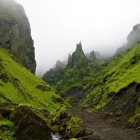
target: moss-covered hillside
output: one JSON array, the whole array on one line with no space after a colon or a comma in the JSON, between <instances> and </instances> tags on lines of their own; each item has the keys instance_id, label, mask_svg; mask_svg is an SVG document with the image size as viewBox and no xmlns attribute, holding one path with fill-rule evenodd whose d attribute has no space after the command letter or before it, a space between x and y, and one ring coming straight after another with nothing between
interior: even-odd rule
<instances>
[{"instance_id":1,"label":"moss-covered hillside","mask_svg":"<svg viewBox=\"0 0 140 140\"><path fill-rule=\"evenodd\" d=\"M58 108L59 106L59 104L57 104L52 101L54 97L55 98L60 98L58 97L60 96L55 94L55 90L43 81L31 73L25 68L13 60L11 55L9 54L7 50L0 48L0 96L0 102L10 101L19 104L30 104L37 107L45 107L49 110L47 111L52 111Z\"/></svg>"},{"instance_id":2,"label":"moss-covered hillside","mask_svg":"<svg viewBox=\"0 0 140 140\"><path fill-rule=\"evenodd\" d=\"M129 121L137 121L140 115L140 63L140 44L136 44L135 46L128 50L124 53L117 56L105 67L104 68L100 76L98 76L95 82L93 82L92 86L91 86L89 91L84 95L84 101L89 104L92 108L94 110L104 110L108 112L117 116L124 116L129 119Z\"/></svg>"},{"instance_id":3,"label":"moss-covered hillside","mask_svg":"<svg viewBox=\"0 0 140 140\"><path fill-rule=\"evenodd\" d=\"M34 75L27 69L21 65L17 63L12 59L12 55L6 49L0 48L0 139L5 140L12 140L17 138L20 139L26 139L27 137L32 139L36 139L38 135L42 140L47 138L48 140L50 137L50 128L49 128L51 121L49 113L50 114L55 113L57 109L59 109L63 101L59 96L60 95L55 94L55 90L46 83ZM16 133L16 137L15 136Z\"/></svg>"}]
</instances>

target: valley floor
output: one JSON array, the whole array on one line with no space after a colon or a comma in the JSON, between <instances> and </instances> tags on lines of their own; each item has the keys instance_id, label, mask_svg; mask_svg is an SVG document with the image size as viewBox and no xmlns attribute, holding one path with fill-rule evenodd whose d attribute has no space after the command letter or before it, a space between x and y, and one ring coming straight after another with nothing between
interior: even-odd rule
<instances>
[{"instance_id":1,"label":"valley floor","mask_svg":"<svg viewBox=\"0 0 140 140\"><path fill-rule=\"evenodd\" d=\"M134 130L130 129L124 129L120 126L122 125L116 125L112 124L111 120L108 120L103 118L98 114L92 114L84 110L82 110L82 108L75 106L74 106L67 110L67 111L72 114L80 117L84 122L85 127L92 129L94 132L94 134L88 137L82 138L79 140L140 140L140 137Z\"/></svg>"}]
</instances>

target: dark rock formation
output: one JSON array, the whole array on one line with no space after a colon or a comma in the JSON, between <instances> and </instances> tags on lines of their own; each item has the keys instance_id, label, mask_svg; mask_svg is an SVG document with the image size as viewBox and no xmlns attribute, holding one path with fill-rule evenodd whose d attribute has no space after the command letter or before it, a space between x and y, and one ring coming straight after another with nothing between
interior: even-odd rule
<instances>
[{"instance_id":1,"label":"dark rock formation","mask_svg":"<svg viewBox=\"0 0 140 140\"><path fill-rule=\"evenodd\" d=\"M69 56L68 65L69 66L73 67L73 66L77 65L75 66L79 66L86 65L88 62L88 60L85 55L83 51L81 42L78 44L77 45L75 52L72 53L72 56Z\"/></svg>"},{"instance_id":2,"label":"dark rock formation","mask_svg":"<svg viewBox=\"0 0 140 140\"><path fill-rule=\"evenodd\" d=\"M68 63L69 65L72 61L72 56L73 55L69 54L68 59Z\"/></svg>"},{"instance_id":3,"label":"dark rock formation","mask_svg":"<svg viewBox=\"0 0 140 140\"><path fill-rule=\"evenodd\" d=\"M55 69L64 69L66 67L67 63L66 61L63 62L59 60L56 62L56 64L54 68Z\"/></svg>"},{"instance_id":4,"label":"dark rock formation","mask_svg":"<svg viewBox=\"0 0 140 140\"><path fill-rule=\"evenodd\" d=\"M35 109L31 109L31 107L25 106L20 106L16 108L12 114L12 120L14 121L15 127L15 131L17 140L50 140L51 138L51 132L49 127L46 121L39 115L41 113L36 111Z\"/></svg>"},{"instance_id":5,"label":"dark rock formation","mask_svg":"<svg viewBox=\"0 0 140 140\"><path fill-rule=\"evenodd\" d=\"M134 44L138 42L140 42L140 24L138 24L134 26L132 31L128 36L127 38L128 42L129 43Z\"/></svg>"},{"instance_id":6,"label":"dark rock formation","mask_svg":"<svg viewBox=\"0 0 140 140\"><path fill-rule=\"evenodd\" d=\"M43 75L42 79L48 83L52 85L54 85L58 80L59 79L61 78L64 72L64 70L67 64L67 61L62 61L58 60L55 65L54 68L52 68Z\"/></svg>"},{"instance_id":7,"label":"dark rock formation","mask_svg":"<svg viewBox=\"0 0 140 140\"><path fill-rule=\"evenodd\" d=\"M78 98L84 93L83 88L84 87L89 83L87 82L93 81L93 79L94 79L101 68L102 64L103 63L97 60L99 59L95 59L95 54L92 54L93 52L91 54L93 59L91 60L85 55L83 51L81 41L80 43L76 45L76 49L72 54L72 55L70 54L68 58L68 63L64 69L63 67L63 69L57 66L55 69L52 69L44 74L43 79L45 81L55 86L57 91L57 93L62 94L64 97L73 96L77 98ZM61 66L59 63L58 64ZM94 59L93 56L94 55Z\"/></svg>"},{"instance_id":8,"label":"dark rock formation","mask_svg":"<svg viewBox=\"0 0 140 140\"><path fill-rule=\"evenodd\" d=\"M91 60L95 60L96 58L95 52L93 51L91 52L90 53L90 58Z\"/></svg>"},{"instance_id":9,"label":"dark rock formation","mask_svg":"<svg viewBox=\"0 0 140 140\"><path fill-rule=\"evenodd\" d=\"M14 59L22 64L33 72L35 72L36 65L35 58L33 43L33 41L31 35L30 25L28 19L25 14L25 12L22 6L16 3L15 1L11 0L0 0L0 47L6 48L10 50L10 51L13 55Z\"/></svg>"},{"instance_id":10,"label":"dark rock formation","mask_svg":"<svg viewBox=\"0 0 140 140\"><path fill-rule=\"evenodd\" d=\"M114 112L114 116L115 115L118 117L124 118L126 119L131 117L135 115L136 108L140 107L139 106L140 89L140 84L136 83L137 82L132 82L131 84L124 88L119 91L119 92L115 94L111 93L113 94L112 100L105 109L109 112Z\"/></svg>"},{"instance_id":11,"label":"dark rock formation","mask_svg":"<svg viewBox=\"0 0 140 140\"><path fill-rule=\"evenodd\" d=\"M87 59L91 60L95 60L99 59L104 58L100 53L101 52L95 51L94 50L89 53L84 54L86 55Z\"/></svg>"}]
</instances>

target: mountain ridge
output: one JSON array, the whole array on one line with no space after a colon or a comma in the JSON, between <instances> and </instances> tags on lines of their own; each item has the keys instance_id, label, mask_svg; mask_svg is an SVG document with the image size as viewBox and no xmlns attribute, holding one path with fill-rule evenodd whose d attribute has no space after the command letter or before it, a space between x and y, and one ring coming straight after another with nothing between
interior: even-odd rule
<instances>
[{"instance_id":1,"label":"mountain ridge","mask_svg":"<svg viewBox=\"0 0 140 140\"><path fill-rule=\"evenodd\" d=\"M80 91L89 83L95 78L98 73L99 69L101 69L102 66L104 62L101 58L95 59L88 59L84 53L83 51L81 41L80 43L76 45L76 50L71 54L73 55L69 55L68 59L68 63L64 69L61 69L61 72L54 69L52 69L44 74L43 79L44 80L49 83L55 86L58 92L62 93L63 94L67 92L76 92L77 90ZM53 81L52 77L57 77L57 73L59 73L58 79L57 79Z\"/></svg>"}]
</instances>

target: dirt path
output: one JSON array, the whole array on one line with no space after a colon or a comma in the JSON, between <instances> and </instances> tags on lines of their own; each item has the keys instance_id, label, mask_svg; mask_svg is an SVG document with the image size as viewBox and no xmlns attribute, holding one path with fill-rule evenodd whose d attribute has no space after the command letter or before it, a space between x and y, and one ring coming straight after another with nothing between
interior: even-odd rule
<instances>
[{"instance_id":1,"label":"dirt path","mask_svg":"<svg viewBox=\"0 0 140 140\"><path fill-rule=\"evenodd\" d=\"M72 114L80 117L84 122L86 127L90 128L94 130L94 135L89 138L85 138L85 140L98 140L96 139L101 140L140 140L140 136L139 138L133 130L124 130L116 126L114 126L110 124L101 118L97 115L90 114L90 113L85 111L78 107L73 107L69 109L68 112L72 113Z\"/></svg>"}]
</instances>

